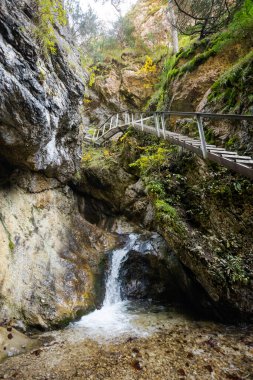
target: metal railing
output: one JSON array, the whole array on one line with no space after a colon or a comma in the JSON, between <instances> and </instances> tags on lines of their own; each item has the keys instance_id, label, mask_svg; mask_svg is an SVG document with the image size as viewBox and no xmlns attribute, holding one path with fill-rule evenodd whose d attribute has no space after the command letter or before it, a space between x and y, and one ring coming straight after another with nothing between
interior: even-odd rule
<instances>
[{"instance_id":1,"label":"metal railing","mask_svg":"<svg viewBox=\"0 0 253 380\"><path fill-rule=\"evenodd\" d=\"M108 133L114 129L116 133L122 131L122 133L124 128L129 126L138 127L139 130L143 130L151 125L155 130L158 137L166 138L166 132L168 129L168 122L166 126L167 117L188 117L196 120L197 124L199 137L201 144L201 148L203 156L206 159L208 155L207 146L204 130L204 119L211 119L219 120L223 119L228 120L240 120L253 121L253 115L223 114L195 112L166 111L162 112L134 112L122 111L111 116L99 127L95 129L91 140L95 142L100 140L107 135L108 139L112 137L114 133Z\"/></svg>"}]
</instances>

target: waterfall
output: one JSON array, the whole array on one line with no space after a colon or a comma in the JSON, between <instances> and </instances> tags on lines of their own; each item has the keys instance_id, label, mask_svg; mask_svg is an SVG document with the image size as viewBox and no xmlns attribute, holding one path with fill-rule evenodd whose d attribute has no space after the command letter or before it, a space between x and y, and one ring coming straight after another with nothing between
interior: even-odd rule
<instances>
[{"instance_id":1,"label":"waterfall","mask_svg":"<svg viewBox=\"0 0 253 380\"><path fill-rule=\"evenodd\" d=\"M111 262L111 266L109 274L107 279L106 286L105 298L102 306L108 306L122 301L121 296L120 287L119 274L122 262L128 253L135 243L138 235L131 234L128 241L124 247L120 249L113 251Z\"/></svg>"},{"instance_id":2,"label":"waterfall","mask_svg":"<svg viewBox=\"0 0 253 380\"><path fill-rule=\"evenodd\" d=\"M131 322L133 318L127 311L127 301L123 301L121 297L119 273L122 264L128 253L134 245L139 235L130 234L128 240L123 248L114 250L112 253L110 270L107 279L105 296L102 308L82 317L80 321L75 323L75 326L80 327L85 329L85 333L93 338L99 336L108 339L112 338L114 336L118 336L127 332L131 331L137 334L136 328L132 324Z\"/></svg>"}]
</instances>

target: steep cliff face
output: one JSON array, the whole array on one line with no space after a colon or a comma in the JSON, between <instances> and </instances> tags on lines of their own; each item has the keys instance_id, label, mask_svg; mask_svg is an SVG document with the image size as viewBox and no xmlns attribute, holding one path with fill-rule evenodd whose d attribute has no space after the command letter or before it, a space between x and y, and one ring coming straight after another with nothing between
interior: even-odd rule
<instances>
[{"instance_id":1,"label":"steep cliff face","mask_svg":"<svg viewBox=\"0 0 253 380\"><path fill-rule=\"evenodd\" d=\"M165 238L171 251L185 268L188 276L185 283L189 285L191 281L201 288L199 295L190 297L191 306L208 312L209 316L214 316L226 321L253 320L252 299L253 294L252 227L252 183L248 180L215 165L211 166L203 160L192 154L181 152L170 144L161 142L145 135L129 131L119 143L106 148L107 156L107 170L101 169L101 162L97 158L99 154L103 157L102 148L96 148L90 162L84 160L82 172L84 187L79 189L84 193L89 192L101 206L98 213L101 216L92 222L98 223L107 217L102 207L111 215L124 214L128 219L140 224L147 229L158 231ZM154 251L150 258L134 253L132 259L129 255L129 268L124 267L127 280L124 284L129 293L138 294L139 288L145 293L145 286L155 260ZM163 266L162 262L156 262L154 271L156 275ZM185 286L184 293L185 300L189 295L189 287ZM132 183L122 182L123 177L131 179ZM185 281L179 279L182 287ZM144 265L139 270L140 262ZM142 271L146 271L146 278ZM86 179L90 178L89 185ZM204 295L202 300L200 294Z\"/></svg>"},{"instance_id":2,"label":"steep cliff face","mask_svg":"<svg viewBox=\"0 0 253 380\"><path fill-rule=\"evenodd\" d=\"M99 274L99 264L103 257L103 253L115 243L114 239L88 223L81 214L81 204L73 192L65 183L75 176L80 159L80 143L79 138L81 119L79 108L83 101L84 85L87 75L80 67L77 54L67 36L67 30L59 27L55 28L56 38L56 53L45 57L35 36L36 27L34 2L29 0L2 0L0 6L0 208L1 265L0 276L0 318L15 318L23 320L26 324L47 327L58 324L75 317L79 310L85 311L95 306L97 281Z\"/></svg>"},{"instance_id":3,"label":"steep cliff face","mask_svg":"<svg viewBox=\"0 0 253 380\"><path fill-rule=\"evenodd\" d=\"M182 111L196 111L222 113L252 114L253 106L252 95L252 50L253 44L252 33L253 27L252 18L253 12L252 3L247 1L225 30L221 30L219 34L213 35L201 40L195 40L185 48L181 49L177 55L168 57L165 69L160 79L160 88L153 96L149 104L152 109ZM206 135L209 142L235 149L243 154L251 155L253 151L252 128L252 123L245 121L241 122L230 120L217 121L205 119L205 125ZM187 119L182 122L178 122L179 128L184 131L184 126L188 124L190 131L194 130Z\"/></svg>"},{"instance_id":4,"label":"steep cliff face","mask_svg":"<svg viewBox=\"0 0 253 380\"><path fill-rule=\"evenodd\" d=\"M78 109L81 103L84 90L84 86L80 78L68 62L71 50L63 30L57 30L57 53L47 58L43 56L34 35L36 27L34 23L34 3L29 0L2 0L0 6L0 138L1 156L13 165L24 166L35 171L43 170L50 175L58 176L62 181L71 176L75 171L78 154L78 146L79 126L81 121ZM72 56L72 58L78 67L77 58Z\"/></svg>"},{"instance_id":5,"label":"steep cliff face","mask_svg":"<svg viewBox=\"0 0 253 380\"><path fill-rule=\"evenodd\" d=\"M33 174L29 172L15 171L12 175L12 181L0 189L0 231L1 245L0 252L1 260L0 283L0 309L2 318L14 318L23 320L27 324L48 327L62 323L75 317L80 310L84 311L95 307L99 299L96 292L98 290L102 267L100 267L105 252L115 244L115 238L87 222L81 213L83 201L76 196L72 190L55 179L49 179L40 174Z\"/></svg>"},{"instance_id":6,"label":"steep cliff face","mask_svg":"<svg viewBox=\"0 0 253 380\"><path fill-rule=\"evenodd\" d=\"M160 45L172 47L171 38L171 31L167 14L168 0L157 0L153 1L147 0L139 0L134 7L130 12L129 16L133 21L135 27L138 34L149 47L153 49Z\"/></svg>"}]
</instances>

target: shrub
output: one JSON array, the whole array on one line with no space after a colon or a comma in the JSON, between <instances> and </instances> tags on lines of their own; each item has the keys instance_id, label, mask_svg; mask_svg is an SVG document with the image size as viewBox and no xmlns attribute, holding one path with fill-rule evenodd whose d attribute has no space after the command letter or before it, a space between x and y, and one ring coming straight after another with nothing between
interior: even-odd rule
<instances>
[{"instance_id":1,"label":"shrub","mask_svg":"<svg viewBox=\"0 0 253 380\"><path fill-rule=\"evenodd\" d=\"M56 46L55 48L56 41L56 37L54 28L55 24L66 25L67 21L66 14L61 0L36 0L37 8L37 26L35 30L35 34L43 51L44 55L52 54L56 54Z\"/></svg>"}]
</instances>

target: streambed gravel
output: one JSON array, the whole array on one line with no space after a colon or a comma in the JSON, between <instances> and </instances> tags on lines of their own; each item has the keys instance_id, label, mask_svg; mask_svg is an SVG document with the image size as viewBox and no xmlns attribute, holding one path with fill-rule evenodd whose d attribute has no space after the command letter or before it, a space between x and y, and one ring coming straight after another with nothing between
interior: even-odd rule
<instances>
[{"instance_id":1,"label":"streambed gravel","mask_svg":"<svg viewBox=\"0 0 253 380\"><path fill-rule=\"evenodd\" d=\"M71 329L44 334L39 338L44 341L41 346L28 353L8 359L0 365L0 379L35 380L79 380L83 379L88 380L134 380L171 380L178 379L203 380L208 379L229 380L253 379L253 327L233 327L205 321L194 321L181 318L177 320L162 319L156 327L156 331L145 337L124 336L119 339L98 341L89 338L81 337L77 330Z\"/></svg>"}]
</instances>

